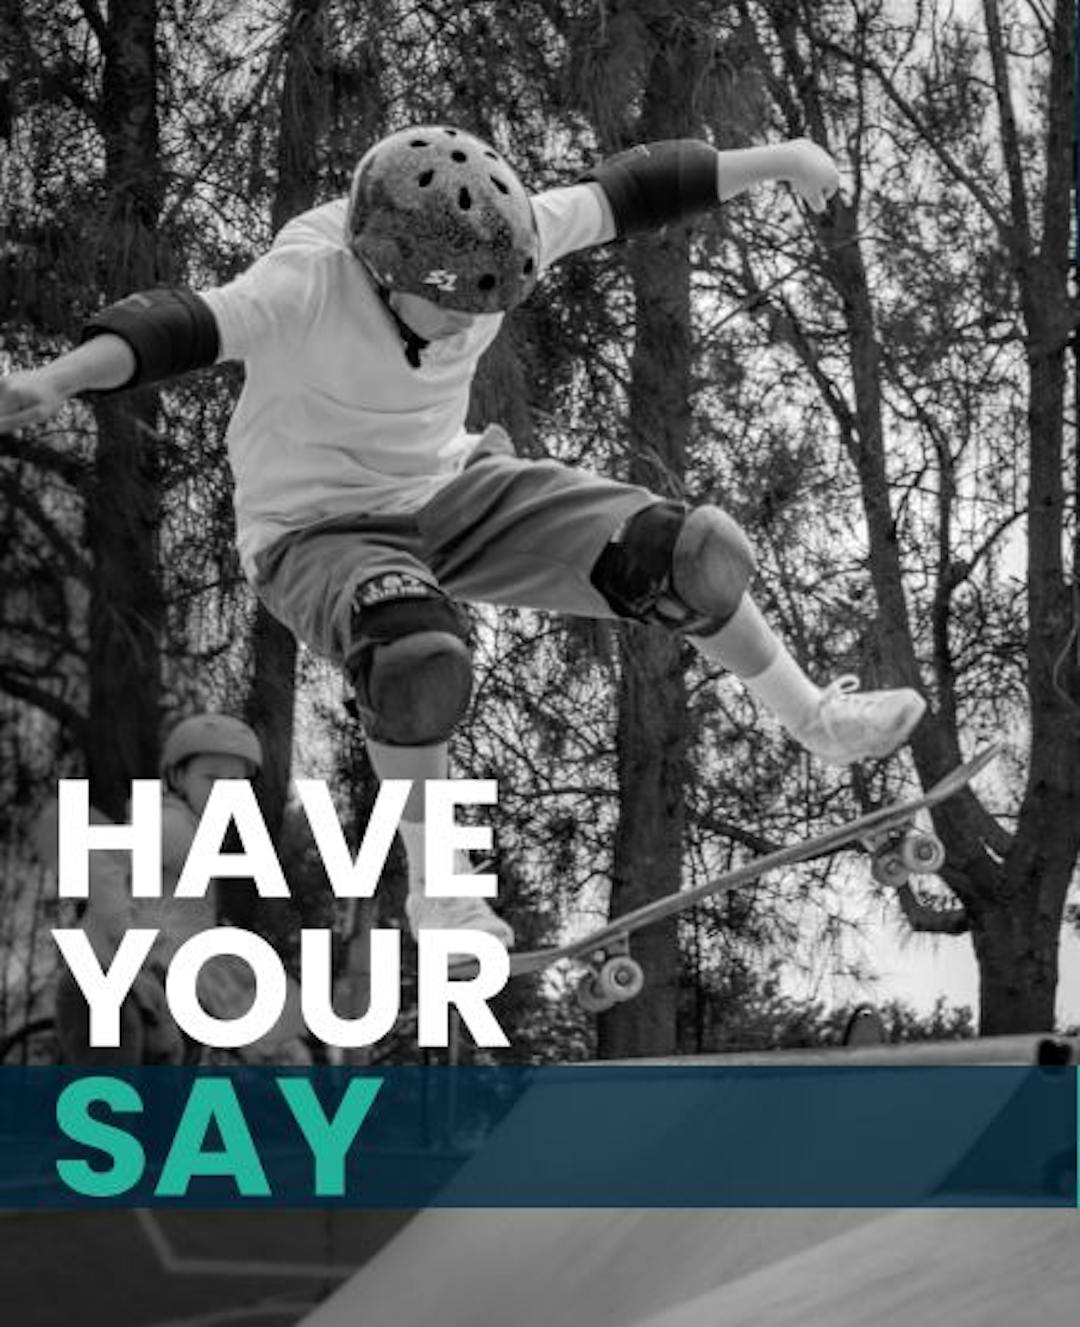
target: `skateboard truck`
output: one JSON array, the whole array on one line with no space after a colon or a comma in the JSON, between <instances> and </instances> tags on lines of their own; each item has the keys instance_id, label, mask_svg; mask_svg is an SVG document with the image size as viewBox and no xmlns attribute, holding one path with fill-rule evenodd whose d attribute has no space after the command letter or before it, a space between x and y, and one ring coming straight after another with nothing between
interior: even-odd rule
<instances>
[{"instance_id":1,"label":"skateboard truck","mask_svg":"<svg viewBox=\"0 0 1080 1327\"><path fill-rule=\"evenodd\" d=\"M887 887L898 888L907 883L912 875L935 874L944 865L946 857L944 846L939 838L931 832L916 829L909 825L901 828L898 833L895 829L876 835L869 835L861 841L872 858L871 870L872 878L878 883Z\"/></svg>"},{"instance_id":2,"label":"skateboard truck","mask_svg":"<svg viewBox=\"0 0 1080 1327\"><path fill-rule=\"evenodd\" d=\"M592 952L579 958L586 970L576 989L576 994L579 1004L586 1013L595 1014L604 1012L616 1004L631 1000L644 988L645 978L642 967L629 953L629 933L622 933Z\"/></svg>"}]
</instances>

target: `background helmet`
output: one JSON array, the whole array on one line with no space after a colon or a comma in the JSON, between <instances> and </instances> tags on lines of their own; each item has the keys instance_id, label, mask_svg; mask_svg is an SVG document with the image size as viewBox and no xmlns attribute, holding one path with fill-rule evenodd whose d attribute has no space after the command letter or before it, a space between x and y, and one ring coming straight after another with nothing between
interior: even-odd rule
<instances>
[{"instance_id":1,"label":"background helmet","mask_svg":"<svg viewBox=\"0 0 1080 1327\"><path fill-rule=\"evenodd\" d=\"M440 126L419 126L395 133L377 143L362 158L353 177L346 220L346 242L383 287L421 296L445 308L474 313L491 313L509 309L527 296L537 281L538 238L530 201L522 183L504 159L489 144L459 129Z\"/></svg>"},{"instance_id":2,"label":"background helmet","mask_svg":"<svg viewBox=\"0 0 1080 1327\"><path fill-rule=\"evenodd\" d=\"M247 761L254 771L261 769L263 760L261 745L255 733L246 723L230 715L207 713L192 716L183 720L173 728L165 742L161 760L161 773L165 775L189 758L198 755L220 755L237 756Z\"/></svg>"}]
</instances>

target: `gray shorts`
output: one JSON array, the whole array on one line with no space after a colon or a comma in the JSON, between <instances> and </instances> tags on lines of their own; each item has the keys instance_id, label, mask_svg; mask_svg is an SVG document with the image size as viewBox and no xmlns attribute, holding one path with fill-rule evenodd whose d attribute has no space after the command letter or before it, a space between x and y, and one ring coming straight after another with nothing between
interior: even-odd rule
<instances>
[{"instance_id":1,"label":"gray shorts","mask_svg":"<svg viewBox=\"0 0 1080 1327\"><path fill-rule=\"evenodd\" d=\"M352 603L358 585L388 573L406 573L441 589L452 599L543 610L598 619L617 616L590 581L590 573L603 547L633 514L659 501L654 493L548 461L531 462L509 455L488 455L471 463L420 510L410 514L337 517L286 535L257 554L255 591L270 611L315 652L341 665L348 654Z\"/></svg>"}]
</instances>

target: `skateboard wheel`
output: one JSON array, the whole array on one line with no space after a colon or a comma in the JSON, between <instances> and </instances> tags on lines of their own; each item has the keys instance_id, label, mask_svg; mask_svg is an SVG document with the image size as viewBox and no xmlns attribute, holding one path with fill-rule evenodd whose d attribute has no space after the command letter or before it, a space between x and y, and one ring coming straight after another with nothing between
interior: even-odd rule
<instances>
[{"instance_id":1,"label":"skateboard wheel","mask_svg":"<svg viewBox=\"0 0 1080 1327\"><path fill-rule=\"evenodd\" d=\"M596 975L588 974L578 985L576 994L579 1005L585 1013L596 1015L604 1012L612 1007L614 1000L601 992Z\"/></svg>"},{"instance_id":2,"label":"skateboard wheel","mask_svg":"<svg viewBox=\"0 0 1080 1327\"><path fill-rule=\"evenodd\" d=\"M889 888L898 888L907 883L911 872L898 851L894 849L890 849L875 856L872 867L872 877L878 883Z\"/></svg>"},{"instance_id":3,"label":"skateboard wheel","mask_svg":"<svg viewBox=\"0 0 1080 1327\"><path fill-rule=\"evenodd\" d=\"M935 835L927 833L913 833L905 837L901 842L898 850L901 861L911 872L918 874L927 874L937 872L945 863L945 847Z\"/></svg>"},{"instance_id":4,"label":"skateboard wheel","mask_svg":"<svg viewBox=\"0 0 1080 1327\"><path fill-rule=\"evenodd\" d=\"M644 974L642 968L632 957L620 956L608 960L601 967L595 978L598 991L611 1001L618 1002L630 1000L640 993L644 985Z\"/></svg>"}]
</instances>

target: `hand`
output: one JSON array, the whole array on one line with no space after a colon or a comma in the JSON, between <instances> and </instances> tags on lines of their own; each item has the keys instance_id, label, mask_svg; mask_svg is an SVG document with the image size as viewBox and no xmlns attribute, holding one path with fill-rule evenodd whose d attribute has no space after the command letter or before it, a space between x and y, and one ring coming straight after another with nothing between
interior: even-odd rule
<instances>
[{"instance_id":1,"label":"hand","mask_svg":"<svg viewBox=\"0 0 1080 1327\"><path fill-rule=\"evenodd\" d=\"M26 427L42 423L54 415L67 398L44 368L17 372L0 378L0 434L15 432Z\"/></svg>"},{"instance_id":2,"label":"hand","mask_svg":"<svg viewBox=\"0 0 1080 1327\"><path fill-rule=\"evenodd\" d=\"M829 154L809 139L803 138L794 141L787 145L791 156L791 163L784 176L814 213L820 213L824 211L830 198L837 193L840 183L839 171Z\"/></svg>"},{"instance_id":3,"label":"hand","mask_svg":"<svg viewBox=\"0 0 1080 1327\"><path fill-rule=\"evenodd\" d=\"M0 434L12 432L44 422L55 414L63 403L82 392L111 390L125 384L132 378L137 366L134 353L129 344L116 334L106 333L93 338L40 367L0 377Z\"/></svg>"}]
</instances>

